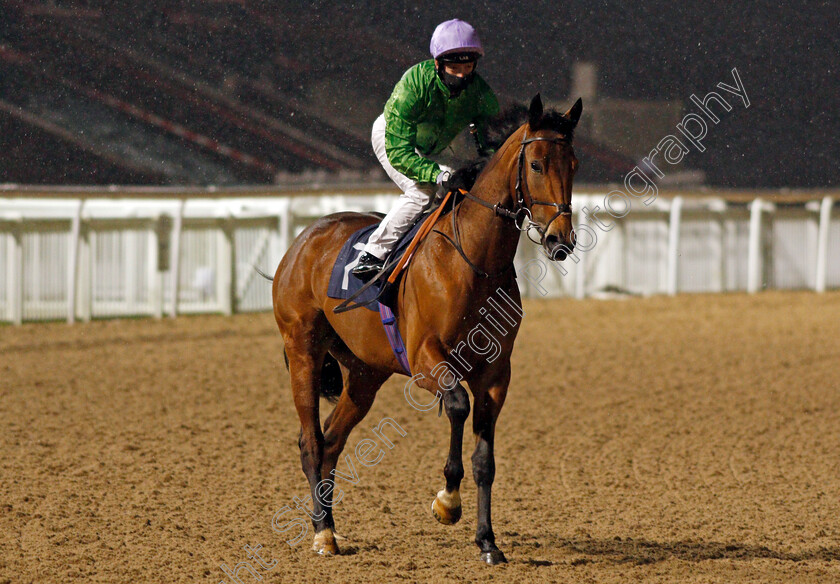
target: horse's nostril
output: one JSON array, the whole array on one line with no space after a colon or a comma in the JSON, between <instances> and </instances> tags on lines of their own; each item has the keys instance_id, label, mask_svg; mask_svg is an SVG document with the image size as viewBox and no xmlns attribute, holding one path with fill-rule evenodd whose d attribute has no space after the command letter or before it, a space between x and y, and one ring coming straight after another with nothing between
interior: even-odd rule
<instances>
[{"instance_id":1,"label":"horse's nostril","mask_svg":"<svg viewBox=\"0 0 840 584\"><path fill-rule=\"evenodd\" d=\"M551 259L555 261L561 261L565 259L566 255L566 246L564 246L559 236L555 234L546 235L544 244L546 251Z\"/></svg>"}]
</instances>

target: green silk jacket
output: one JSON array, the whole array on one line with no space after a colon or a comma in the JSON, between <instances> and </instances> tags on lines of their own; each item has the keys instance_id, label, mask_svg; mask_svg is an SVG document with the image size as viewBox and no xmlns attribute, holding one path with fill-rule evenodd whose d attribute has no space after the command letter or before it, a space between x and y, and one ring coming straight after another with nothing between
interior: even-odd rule
<instances>
[{"instance_id":1,"label":"green silk jacket","mask_svg":"<svg viewBox=\"0 0 840 584\"><path fill-rule=\"evenodd\" d=\"M452 98L448 89L437 75L433 60L427 60L408 69L395 87L384 109L386 128L385 144L388 160L397 171L418 182L435 182L440 171L439 164L424 157L440 153L471 123L476 123L480 145L485 146L484 137L487 120L499 112L498 100L489 85L476 73L471 83L456 98Z\"/></svg>"}]
</instances>

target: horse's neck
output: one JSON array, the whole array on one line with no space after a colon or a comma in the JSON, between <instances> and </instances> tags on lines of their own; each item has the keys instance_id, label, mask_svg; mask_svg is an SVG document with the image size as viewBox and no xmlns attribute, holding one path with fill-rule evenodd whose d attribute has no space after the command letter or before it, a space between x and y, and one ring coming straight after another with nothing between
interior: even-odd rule
<instances>
[{"instance_id":1,"label":"horse's neck","mask_svg":"<svg viewBox=\"0 0 840 584\"><path fill-rule=\"evenodd\" d=\"M512 219L496 214L493 210L466 198L460 205L457 216L457 220L462 248L469 259L480 269L489 274L499 273L512 264L519 240L519 231L515 229ZM482 200L489 205L498 204L502 207L511 209L513 201L510 178L516 171L516 157L499 152L499 157L490 162L490 166L479 177L471 191L472 195Z\"/></svg>"}]
</instances>

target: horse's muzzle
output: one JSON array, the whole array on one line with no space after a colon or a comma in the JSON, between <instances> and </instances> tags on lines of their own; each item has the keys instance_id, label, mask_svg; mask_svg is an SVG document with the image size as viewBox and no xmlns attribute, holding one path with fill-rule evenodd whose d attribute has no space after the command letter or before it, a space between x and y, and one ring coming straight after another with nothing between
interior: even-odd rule
<instances>
[{"instance_id":1,"label":"horse's muzzle","mask_svg":"<svg viewBox=\"0 0 840 584\"><path fill-rule=\"evenodd\" d=\"M574 231L571 231L567 240L563 240L558 234L550 234L545 237L543 243L543 247L547 255L554 261L563 261L574 250L575 244L575 236Z\"/></svg>"}]
</instances>

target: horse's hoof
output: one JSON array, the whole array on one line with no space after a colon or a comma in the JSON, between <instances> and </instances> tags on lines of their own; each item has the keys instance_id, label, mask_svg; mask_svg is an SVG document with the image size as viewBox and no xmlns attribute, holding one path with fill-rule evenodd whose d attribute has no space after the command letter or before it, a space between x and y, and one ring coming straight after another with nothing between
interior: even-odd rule
<instances>
[{"instance_id":1,"label":"horse's hoof","mask_svg":"<svg viewBox=\"0 0 840 584\"><path fill-rule=\"evenodd\" d=\"M489 565L495 565L505 563L507 563L507 559L501 550L496 549L486 552L481 552L480 557L481 561Z\"/></svg>"},{"instance_id":2,"label":"horse's hoof","mask_svg":"<svg viewBox=\"0 0 840 584\"><path fill-rule=\"evenodd\" d=\"M453 525L459 521L462 515L462 510L459 492L447 493L445 490L441 490L433 501L431 507L433 515L441 524L448 525Z\"/></svg>"},{"instance_id":3,"label":"horse's hoof","mask_svg":"<svg viewBox=\"0 0 840 584\"><path fill-rule=\"evenodd\" d=\"M331 529L325 529L320 532L316 533L314 537L312 549L318 554L326 556L332 556L340 554L334 535Z\"/></svg>"}]
</instances>

